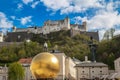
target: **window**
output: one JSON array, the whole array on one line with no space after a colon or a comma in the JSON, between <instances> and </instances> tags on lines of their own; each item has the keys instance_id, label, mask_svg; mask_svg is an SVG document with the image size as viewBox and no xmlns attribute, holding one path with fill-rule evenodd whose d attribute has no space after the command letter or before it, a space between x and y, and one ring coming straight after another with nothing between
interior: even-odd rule
<instances>
[{"instance_id":1,"label":"window","mask_svg":"<svg viewBox=\"0 0 120 80\"><path fill-rule=\"evenodd\" d=\"M6 75L5 77L4 75L2 80L6 80Z\"/></svg>"},{"instance_id":2,"label":"window","mask_svg":"<svg viewBox=\"0 0 120 80\"><path fill-rule=\"evenodd\" d=\"M100 71L101 73L103 72L101 71Z\"/></svg>"},{"instance_id":3,"label":"window","mask_svg":"<svg viewBox=\"0 0 120 80\"><path fill-rule=\"evenodd\" d=\"M94 71L91 72L94 73Z\"/></svg>"},{"instance_id":4,"label":"window","mask_svg":"<svg viewBox=\"0 0 120 80\"><path fill-rule=\"evenodd\" d=\"M33 79L32 75L31 77L30 75L31 79Z\"/></svg>"},{"instance_id":5,"label":"window","mask_svg":"<svg viewBox=\"0 0 120 80\"><path fill-rule=\"evenodd\" d=\"M86 76L81 76L84 78Z\"/></svg>"},{"instance_id":6,"label":"window","mask_svg":"<svg viewBox=\"0 0 120 80\"><path fill-rule=\"evenodd\" d=\"M81 72L84 73L84 71Z\"/></svg>"}]
</instances>

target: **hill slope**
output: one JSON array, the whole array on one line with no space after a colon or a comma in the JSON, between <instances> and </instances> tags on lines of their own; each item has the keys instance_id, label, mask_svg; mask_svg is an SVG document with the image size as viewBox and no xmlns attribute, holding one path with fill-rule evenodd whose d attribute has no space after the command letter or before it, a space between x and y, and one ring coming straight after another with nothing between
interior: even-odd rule
<instances>
[{"instance_id":1,"label":"hill slope","mask_svg":"<svg viewBox=\"0 0 120 80\"><path fill-rule=\"evenodd\" d=\"M90 38L89 37L82 34L77 35L73 37L70 36L70 31L60 31L56 32L53 32L47 35L43 36L35 34L32 40L33 41L28 43L26 42L18 46L15 45L15 44L8 46L7 46L0 48L0 63L7 63L16 61L20 59L21 58L28 57L32 57L41 52L43 52L43 45L45 41L48 43L48 50L50 51L54 49L58 50L65 53L67 56L74 57L80 60L84 60L84 56L88 56L91 61L91 56L90 49L88 43L90 42ZM98 42L94 40L98 45L97 50L95 55L96 57L96 61L104 62L104 63L108 64L111 69L115 68L114 67L114 60L119 57L120 57L120 47L119 49L120 43L120 36L119 38L115 38L107 41L107 40L99 42Z\"/></svg>"}]
</instances>

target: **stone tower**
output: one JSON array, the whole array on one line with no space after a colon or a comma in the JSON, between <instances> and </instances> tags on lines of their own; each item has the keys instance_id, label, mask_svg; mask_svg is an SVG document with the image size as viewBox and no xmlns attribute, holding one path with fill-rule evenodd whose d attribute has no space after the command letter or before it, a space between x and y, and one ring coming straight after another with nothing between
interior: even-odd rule
<instances>
[{"instance_id":1,"label":"stone tower","mask_svg":"<svg viewBox=\"0 0 120 80\"><path fill-rule=\"evenodd\" d=\"M87 29L87 22L85 21L84 20L83 25L86 32Z\"/></svg>"},{"instance_id":2,"label":"stone tower","mask_svg":"<svg viewBox=\"0 0 120 80\"><path fill-rule=\"evenodd\" d=\"M0 42L3 42L3 32L0 32Z\"/></svg>"},{"instance_id":3,"label":"stone tower","mask_svg":"<svg viewBox=\"0 0 120 80\"><path fill-rule=\"evenodd\" d=\"M66 29L70 29L70 21L69 17L67 17L64 19L65 27Z\"/></svg>"}]
</instances>

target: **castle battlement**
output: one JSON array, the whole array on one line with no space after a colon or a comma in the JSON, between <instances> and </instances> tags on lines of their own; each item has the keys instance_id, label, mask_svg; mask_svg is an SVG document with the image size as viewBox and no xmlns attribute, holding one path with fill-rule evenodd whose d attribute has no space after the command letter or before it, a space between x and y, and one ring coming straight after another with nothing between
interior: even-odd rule
<instances>
[{"instance_id":1,"label":"castle battlement","mask_svg":"<svg viewBox=\"0 0 120 80\"><path fill-rule=\"evenodd\" d=\"M14 25L13 30L13 32L24 32L29 31L27 32L39 34L41 33L44 34L49 34L50 32L54 32L62 30L68 30L72 29L82 31L86 31L86 24L88 23L84 22L83 23L82 25L76 24L70 24L70 19L67 17L61 20L49 20L45 21L43 26L42 27L38 27L34 28L36 27L24 28L16 28Z\"/></svg>"}]
</instances>

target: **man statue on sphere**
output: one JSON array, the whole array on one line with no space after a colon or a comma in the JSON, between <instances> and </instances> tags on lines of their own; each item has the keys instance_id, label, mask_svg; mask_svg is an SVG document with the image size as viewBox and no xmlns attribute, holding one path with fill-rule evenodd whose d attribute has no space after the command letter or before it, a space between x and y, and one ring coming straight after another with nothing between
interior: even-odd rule
<instances>
[{"instance_id":1,"label":"man statue on sphere","mask_svg":"<svg viewBox=\"0 0 120 80\"><path fill-rule=\"evenodd\" d=\"M44 51L48 51L48 45L45 41L44 46Z\"/></svg>"}]
</instances>

